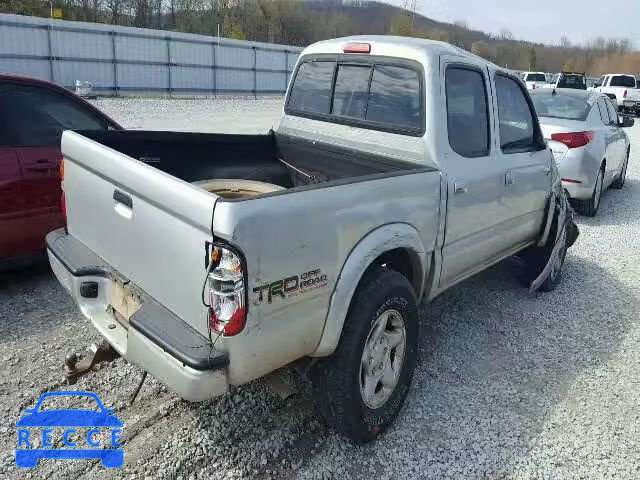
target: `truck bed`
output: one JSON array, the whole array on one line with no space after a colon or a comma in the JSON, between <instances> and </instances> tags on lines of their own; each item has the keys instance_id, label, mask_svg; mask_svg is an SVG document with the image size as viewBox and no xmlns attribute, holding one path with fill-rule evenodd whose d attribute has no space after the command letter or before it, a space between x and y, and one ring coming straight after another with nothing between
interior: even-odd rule
<instances>
[{"instance_id":1,"label":"truck bed","mask_svg":"<svg viewBox=\"0 0 640 480\"><path fill-rule=\"evenodd\" d=\"M343 149L269 132L262 135L249 135L145 131L83 131L77 133L189 183L215 179L237 179L258 181L273 184L287 189L309 185L379 174L416 169L422 166L401 161Z\"/></svg>"}]
</instances>

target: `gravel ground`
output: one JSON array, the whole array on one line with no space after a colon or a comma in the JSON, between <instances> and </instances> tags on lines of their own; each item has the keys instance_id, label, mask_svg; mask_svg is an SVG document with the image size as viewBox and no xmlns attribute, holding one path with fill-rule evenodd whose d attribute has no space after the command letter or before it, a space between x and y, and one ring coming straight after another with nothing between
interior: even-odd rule
<instances>
[{"instance_id":1,"label":"gravel ground","mask_svg":"<svg viewBox=\"0 0 640 480\"><path fill-rule=\"evenodd\" d=\"M567 258L562 285L550 294L532 296L518 283L520 264L509 260L450 290L422 310L420 357L412 389L396 424L378 441L360 448L327 430L315 417L309 390L302 385L299 394L283 402L260 381L239 388L216 400L199 404L183 402L150 377L132 408L126 404L142 372L120 359L79 381L77 388L95 392L124 421L125 467L107 471L96 461L44 461L27 473L16 468L12 457L16 442L15 420L44 392L61 388L61 365L65 353L99 339L44 264L0 276L0 356L5 366L0 376L0 475L9 478L167 478L189 480L208 478L529 478L609 478L638 479L640 475L640 326L637 315L640 298L640 147L640 124L630 130L634 144L625 189L605 192L597 219L578 218L582 234ZM126 126L216 130L226 124L259 131L268 128L279 113L279 101L185 100L100 100L98 104ZM214 121L193 120L213 116Z\"/></svg>"}]
</instances>

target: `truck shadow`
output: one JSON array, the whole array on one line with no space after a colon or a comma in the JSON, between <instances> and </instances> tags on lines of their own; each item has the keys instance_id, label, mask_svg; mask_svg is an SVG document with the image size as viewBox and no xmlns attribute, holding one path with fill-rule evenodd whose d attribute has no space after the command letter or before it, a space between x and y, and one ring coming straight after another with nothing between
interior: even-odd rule
<instances>
[{"instance_id":1,"label":"truck shadow","mask_svg":"<svg viewBox=\"0 0 640 480\"><path fill-rule=\"evenodd\" d=\"M473 461L482 456L489 476L508 476L515 465L526 461L527 453L559 402L563 401L580 374L604 364L617 351L626 331L634 321L638 305L632 292L605 269L585 258L568 256L563 282L553 293L530 295L523 289L511 289L514 263L505 262L452 290L426 307L422 312L421 355L408 403L394 430L413 428L415 440L423 443L436 462L440 452L446 452L444 462L453 457ZM394 442L393 432L381 442ZM477 439L493 439L488 443Z\"/></svg>"}]
</instances>

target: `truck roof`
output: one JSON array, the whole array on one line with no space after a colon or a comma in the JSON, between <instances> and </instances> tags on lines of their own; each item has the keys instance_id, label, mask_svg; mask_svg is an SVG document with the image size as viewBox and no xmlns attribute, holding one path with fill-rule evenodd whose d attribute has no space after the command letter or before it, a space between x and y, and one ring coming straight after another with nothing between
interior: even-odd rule
<instances>
[{"instance_id":1,"label":"truck roof","mask_svg":"<svg viewBox=\"0 0 640 480\"><path fill-rule=\"evenodd\" d=\"M301 55L329 53L342 54L344 46L349 43L366 43L371 45L370 55L389 56L414 59L421 62L445 54L467 57L494 67L500 69L497 65L469 52L445 42L410 37L379 35L357 35L316 42L304 49Z\"/></svg>"}]
</instances>

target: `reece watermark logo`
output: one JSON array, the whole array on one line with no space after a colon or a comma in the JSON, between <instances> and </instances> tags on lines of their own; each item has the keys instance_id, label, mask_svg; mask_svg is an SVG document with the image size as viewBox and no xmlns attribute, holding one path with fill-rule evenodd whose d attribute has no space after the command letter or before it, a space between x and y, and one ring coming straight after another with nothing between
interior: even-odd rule
<instances>
[{"instance_id":1,"label":"reece watermark logo","mask_svg":"<svg viewBox=\"0 0 640 480\"><path fill-rule=\"evenodd\" d=\"M104 467L115 468L122 466L124 459L124 452L121 445L122 422L114 415L115 410L105 408L96 394L82 391L58 391L43 394L33 409L25 409L25 413L16 424L18 428L18 444L14 454L17 467L30 468L36 466L40 458L66 459L86 459L93 458L100 459ZM57 409L60 400L70 402L84 401L83 407L87 404L92 409L80 408ZM53 403L55 408L47 409Z\"/></svg>"}]
</instances>

